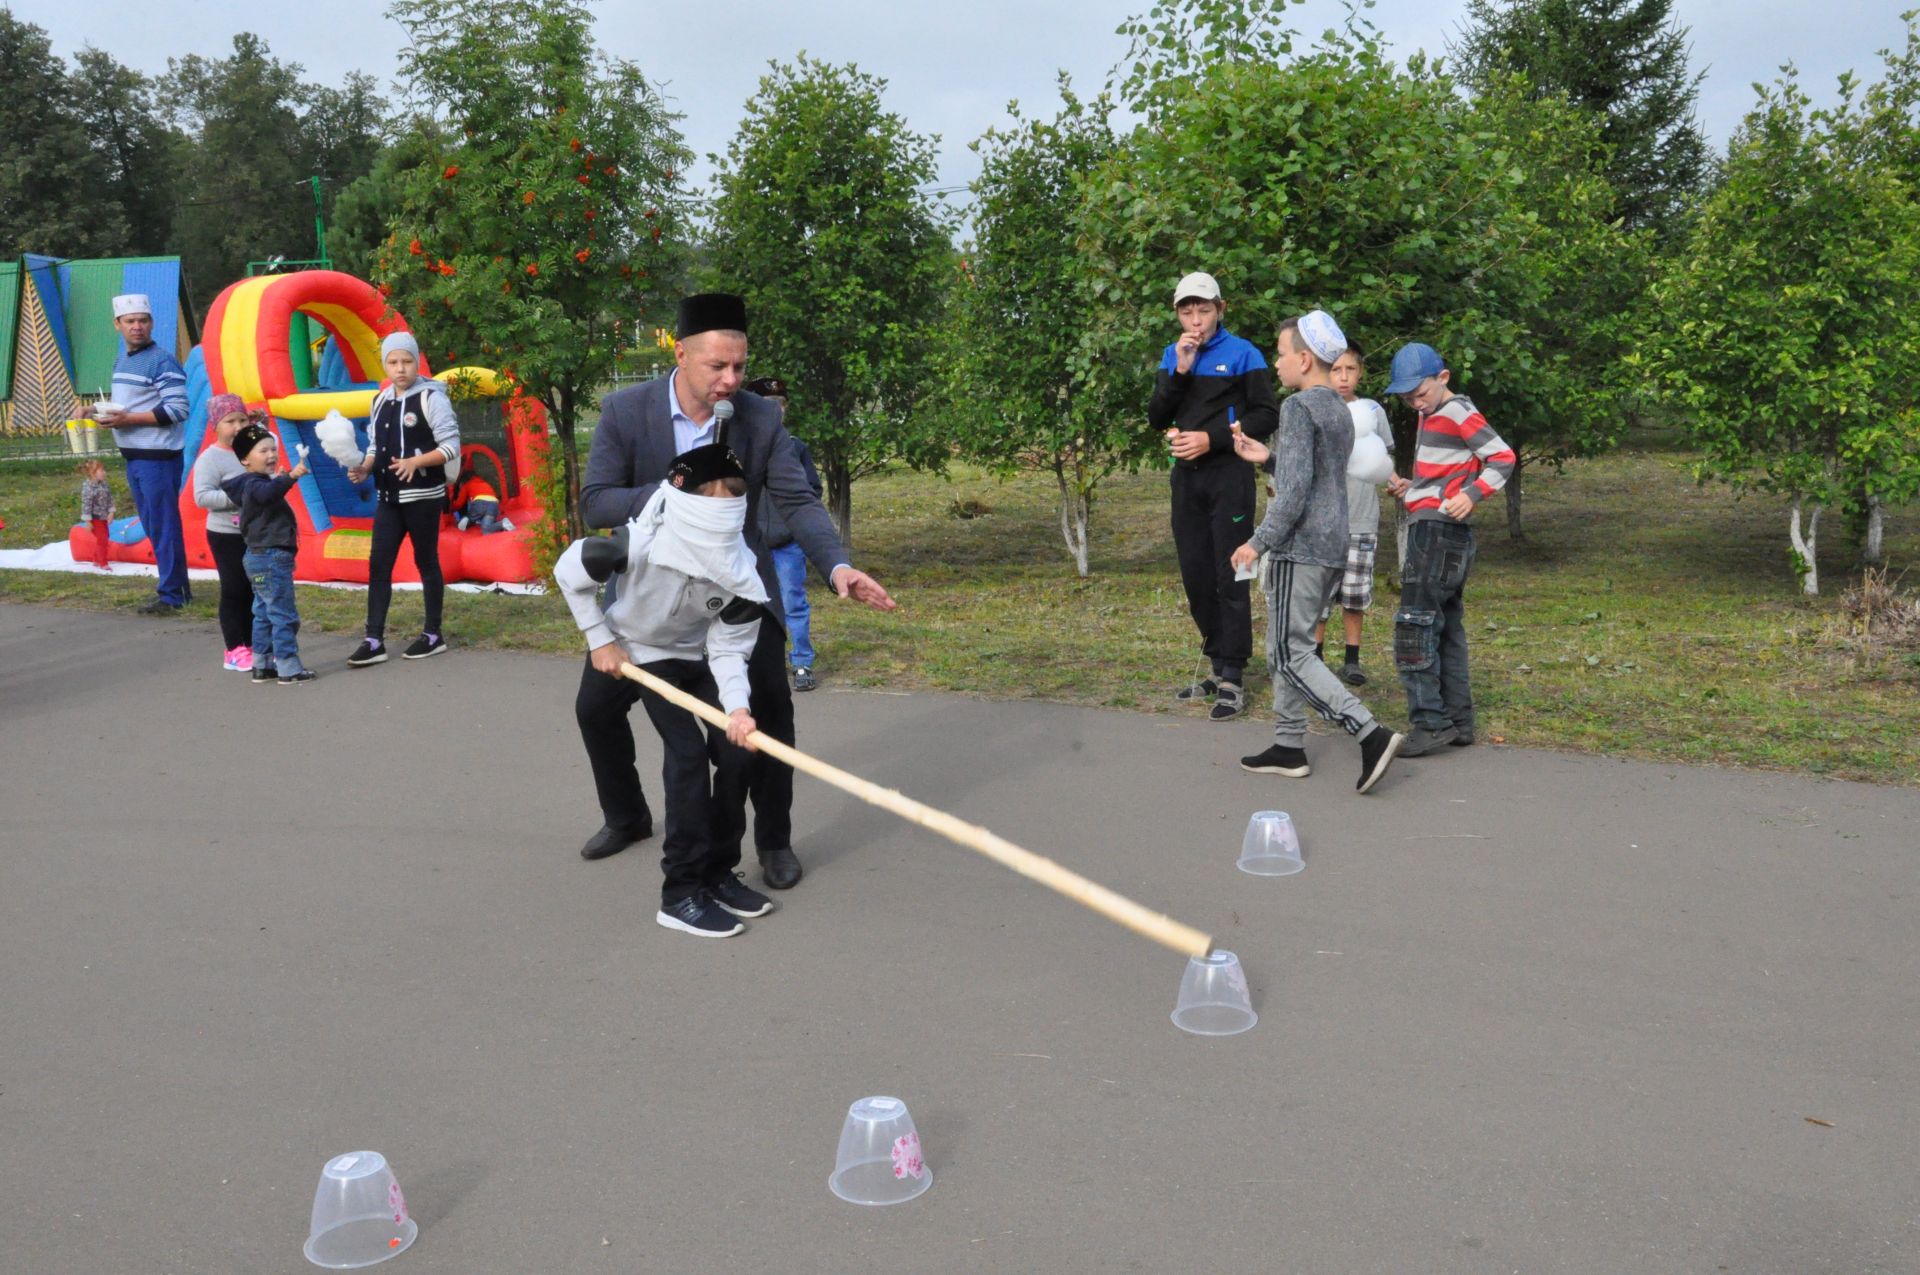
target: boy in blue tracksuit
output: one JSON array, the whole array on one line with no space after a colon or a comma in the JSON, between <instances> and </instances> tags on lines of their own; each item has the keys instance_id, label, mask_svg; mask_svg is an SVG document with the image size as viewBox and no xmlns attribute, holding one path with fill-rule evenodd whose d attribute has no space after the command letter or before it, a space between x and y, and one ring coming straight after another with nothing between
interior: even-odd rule
<instances>
[{"instance_id":1,"label":"boy in blue tracksuit","mask_svg":"<svg viewBox=\"0 0 1920 1275\"><path fill-rule=\"evenodd\" d=\"M1249 582L1237 579L1229 557L1250 535L1255 502L1254 470L1235 457L1230 426L1237 424L1246 437L1265 441L1278 425L1278 406L1268 365L1257 347L1223 328L1225 305L1215 278L1201 271L1182 277L1175 291L1175 308L1183 334L1165 350L1148 411L1149 425L1167 435L1174 462L1171 481L1172 527L1184 590L1212 670L1209 676L1175 694L1181 702L1213 701L1211 720L1228 721L1245 712L1244 669L1251 656L1252 633Z\"/></svg>"},{"instance_id":2,"label":"boy in blue tracksuit","mask_svg":"<svg viewBox=\"0 0 1920 1275\"><path fill-rule=\"evenodd\" d=\"M143 529L153 550L159 578L155 598L138 609L144 614L174 614L191 598L179 506L184 470L185 422L189 414L185 373L176 358L153 341L152 301L144 294L122 294L112 299L115 326L125 343L112 373L112 401L120 410L95 416L99 423L110 427L126 464L126 476Z\"/></svg>"}]
</instances>

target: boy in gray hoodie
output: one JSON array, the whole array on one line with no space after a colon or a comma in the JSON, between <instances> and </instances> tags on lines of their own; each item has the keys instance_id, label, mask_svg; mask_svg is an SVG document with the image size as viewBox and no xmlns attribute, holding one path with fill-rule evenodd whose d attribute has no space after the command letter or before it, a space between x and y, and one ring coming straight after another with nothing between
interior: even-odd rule
<instances>
[{"instance_id":1,"label":"boy in gray hoodie","mask_svg":"<svg viewBox=\"0 0 1920 1275\"><path fill-rule=\"evenodd\" d=\"M575 540L561 556L553 573L588 644L593 667L615 678L628 660L693 696L725 708L730 720L724 735L637 683L622 682L642 704L663 742L666 803L660 926L703 937L728 937L745 929L736 918L764 916L774 903L733 875L741 854L747 782L747 738L757 727L749 712L748 665L768 598L744 535L747 475L728 446L716 442L681 453L639 515L609 536ZM610 825L619 826L622 794L639 790L628 733L619 765L595 766L596 790ZM615 602L603 610L599 588L614 574L624 575ZM590 759L608 752L589 747Z\"/></svg>"},{"instance_id":2,"label":"boy in gray hoodie","mask_svg":"<svg viewBox=\"0 0 1920 1275\"><path fill-rule=\"evenodd\" d=\"M1403 737L1384 728L1315 653L1314 628L1345 567L1348 529L1346 471L1353 443L1352 416L1330 381L1331 366L1347 348L1346 338L1330 315L1317 309L1280 325L1275 370L1282 385L1295 392L1283 400L1272 448L1234 432L1235 452L1273 475L1275 492L1253 537L1231 555L1235 570L1249 570L1260 553L1268 555L1262 583L1269 604L1267 657L1274 679L1276 722L1274 745L1240 762L1250 772L1302 777L1311 773L1304 749L1309 708L1359 740L1363 764L1356 791L1367 793L1387 771Z\"/></svg>"}]
</instances>

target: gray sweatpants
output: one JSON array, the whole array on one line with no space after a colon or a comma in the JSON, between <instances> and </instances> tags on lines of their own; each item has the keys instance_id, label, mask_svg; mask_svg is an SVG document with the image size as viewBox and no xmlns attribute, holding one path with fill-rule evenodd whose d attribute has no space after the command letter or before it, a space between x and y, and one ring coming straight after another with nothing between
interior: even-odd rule
<instances>
[{"instance_id":1,"label":"gray sweatpants","mask_svg":"<svg viewBox=\"0 0 1920 1275\"><path fill-rule=\"evenodd\" d=\"M1281 747L1304 747L1308 710L1338 725L1355 738L1365 735L1376 723L1371 713L1315 654L1313 632L1324 606L1339 584L1344 568L1306 564L1268 557L1262 576L1268 604L1267 658L1273 677L1276 720L1275 741Z\"/></svg>"}]
</instances>

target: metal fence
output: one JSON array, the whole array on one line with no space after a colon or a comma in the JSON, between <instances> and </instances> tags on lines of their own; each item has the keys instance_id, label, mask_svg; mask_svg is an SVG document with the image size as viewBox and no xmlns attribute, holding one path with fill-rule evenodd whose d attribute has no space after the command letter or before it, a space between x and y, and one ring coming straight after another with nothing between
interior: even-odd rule
<instances>
[{"instance_id":1,"label":"metal fence","mask_svg":"<svg viewBox=\"0 0 1920 1275\"><path fill-rule=\"evenodd\" d=\"M119 457L110 429L88 427L84 429L65 429L27 433L0 433L0 461L17 460L57 459L72 456L76 461L85 454L97 454L110 461Z\"/></svg>"}]
</instances>

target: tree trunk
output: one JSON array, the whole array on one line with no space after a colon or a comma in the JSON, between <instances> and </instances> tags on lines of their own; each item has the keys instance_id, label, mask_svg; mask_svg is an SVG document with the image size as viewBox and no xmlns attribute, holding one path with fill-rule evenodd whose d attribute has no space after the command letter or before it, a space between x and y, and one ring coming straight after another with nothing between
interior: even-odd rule
<instances>
[{"instance_id":1,"label":"tree trunk","mask_svg":"<svg viewBox=\"0 0 1920 1275\"><path fill-rule=\"evenodd\" d=\"M1884 566L1883 534L1884 530L1884 511L1882 499L1877 495L1870 495L1866 497L1867 509L1866 529L1861 554L1862 566L1877 567Z\"/></svg>"},{"instance_id":2,"label":"tree trunk","mask_svg":"<svg viewBox=\"0 0 1920 1275\"><path fill-rule=\"evenodd\" d=\"M1789 529L1796 573L1800 576L1804 594L1817 597L1819 591L1816 559L1818 527L1823 511L1822 506L1817 503L1813 505L1804 536L1802 532L1802 497L1796 497L1792 507Z\"/></svg>"},{"instance_id":3,"label":"tree trunk","mask_svg":"<svg viewBox=\"0 0 1920 1275\"><path fill-rule=\"evenodd\" d=\"M1053 466L1060 494L1060 524L1064 542L1075 563L1079 577L1086 579L1089 575L1088 542L1089 502L1082 467L1077 464L1070 479L1065 458L1056 456Z\"/></svg>"},{"instance_id":4,"label":"tree trunk","mask_svg":"<svg viewBox=\"0 0 1920 1275\"><path fill-rule=\"evenodd\" d=\"M843 545L851 552L853 547L851 532L851 475L845 462L836 455L818 459L827 488L828 508Z\"/></svg>"},{"instance_id":5,"label":"tree trunk","mask_svg":"<svg viewBox=\"0 0 1920 1275\"><path fill-rule=\"evenodd\" d=\"M562 512L570 539L579 539L587 534L581 503L581 481L574 404L574 396L561 389L556 389L552 423L561 440L565 508Z\"/></svg>"},{"instance_id":6,"label":"tree trunk","mask_svg":"<svg viewBox=\"0 0 1920 1275\"><path fill-rule=\"evenodd\" d=\"M1525 457L1516 451L1513 471L1505 485L1507 524L1510 539L1524 539L1522 516L1522 476Z\"/></svg>"}]
</instances>

